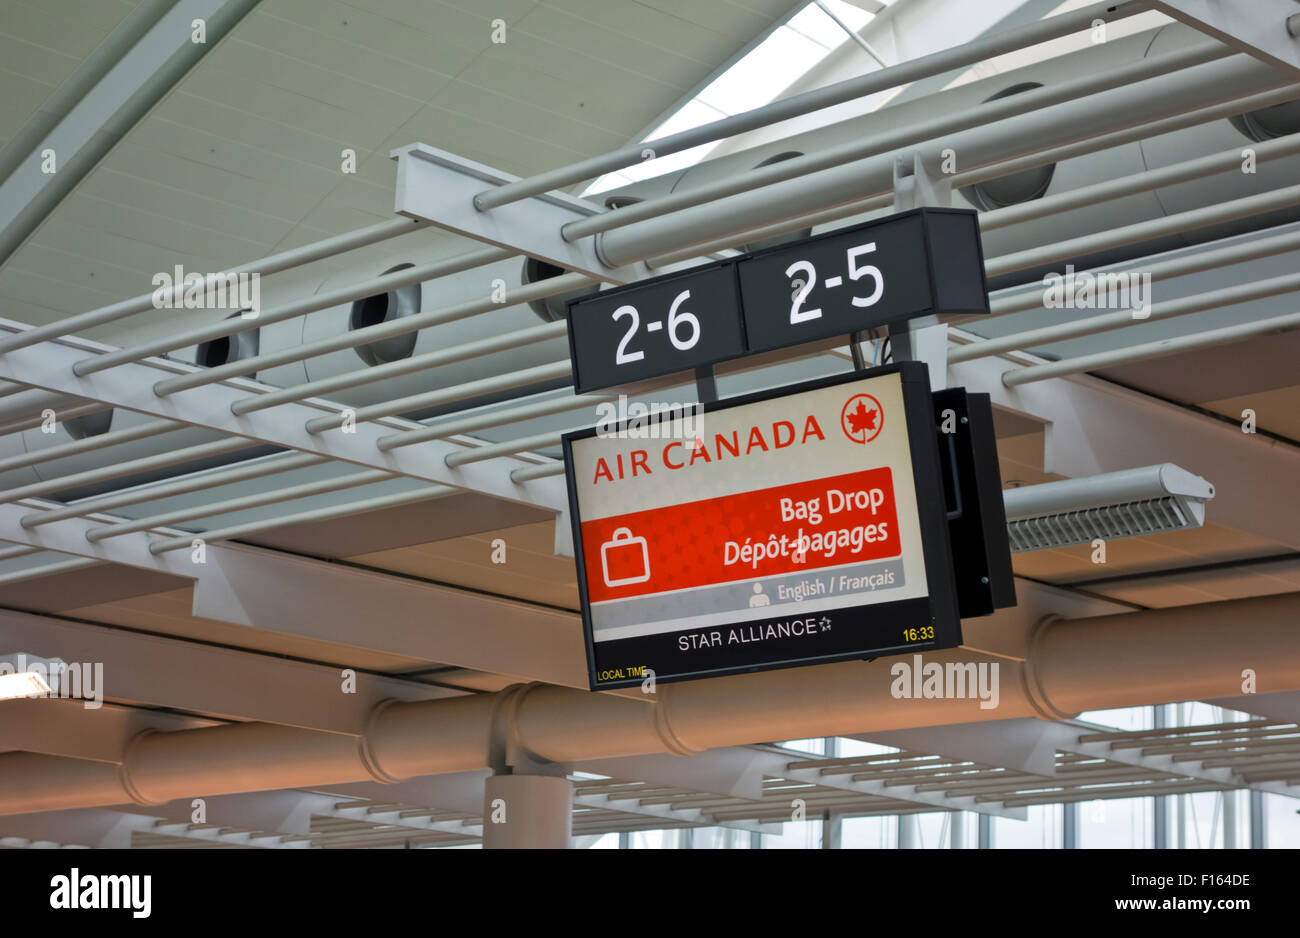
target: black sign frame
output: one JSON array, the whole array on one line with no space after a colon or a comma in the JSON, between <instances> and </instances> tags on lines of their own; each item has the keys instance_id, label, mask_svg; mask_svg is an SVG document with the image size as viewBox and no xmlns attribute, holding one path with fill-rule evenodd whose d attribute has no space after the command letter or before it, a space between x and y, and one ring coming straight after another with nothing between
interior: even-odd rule
<instances>
[{"instance_id":1,"label":"black sign frame","mask_svg":"<svg viewBox=\"0 0 1300 938\"><path fill-rule=\"evenodd\" d=\"M914 627L934 627L934 639L767 660L751 660L733 664L679 671L658 668L655 661L643 662L653 670L657 684L850 660L872 660L878 657L957 647L962 642L962 635L937 434L927 365L920 362L902 362L868 370L850 372L701 405L704 413L796 395L800 393L895 373L900 376L920 531L922 557L927 580L928 596L831 610L835 615L866 614L881 618L883 626L899 631ZM642 685L644 673L628 674L620 679L601 680L586 580L586 566L572 449L574 441L596 437L597 427L565 433L562 442L590 688L594 691ZM697 629L663 633L650 637L675 643L677 637ZM610 646L635 639L599 643ZM742 627L753 623L740 622L728 627Z\"/></svg>"},{"instance_id":2,"label":"black sign frame","mask_svg":"<svg viewBox=\"0 0 1300 938\"><path fill-rule=\"evenodd\" d=\"M576 394L635 384L744 357L929 315L976 315L989 313L987 278L977 212L970 209L920 207L794 241L768 247L569 300L566 305L569 345ZM905 282L904 290L925 292L929 302L889 313L887 308L864 314L860 320L826 325L775 342L758 337L771 326L759 326L757 310L746 307L744 273L758 264L817 251L830 242L868 237L874 232L920 226L916 263L923 266L922 276ZM671 282L714 271L729 271L735 307L711 309L713 316L735 320L724 324L739 329L739 346L727 353L692 356L669 367L635 369L627 375L609 374L589 366L588 356L580 355L578 334L586 328L580 321L582 310L596 304L608 305L611 301L633 299L644 291L658 290ZM789 305L789 283L781 287L782 304ZM897 279L897 271L882 288L887 291ZM909 265L903 268L912 278L914 269Z\"/></svg>"}]
</instances>

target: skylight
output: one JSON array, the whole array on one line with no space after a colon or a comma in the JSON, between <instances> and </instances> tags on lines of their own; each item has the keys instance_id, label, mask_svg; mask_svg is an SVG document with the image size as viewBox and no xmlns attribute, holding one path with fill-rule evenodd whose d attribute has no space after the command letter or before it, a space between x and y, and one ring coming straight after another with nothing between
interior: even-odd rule
<instances>
[{"instance_id":1,"label":"skylight","mask_svg":"<svg viewBox=\"0 0 1300 938\"><path fill-rule=\"evenodd\" d=\"M809 3L654 129L645 139L645 143L765 105L779 97L787 88L850 38L844 29L814 1ZM591 195L696 164L719 144L715 142L609 173L594 181L582 194ZM842 0L820 0L841 20L858 33L875 15ZM883 9L894 0L880 0L878 8Z\"/></svg>"}]
</instances>

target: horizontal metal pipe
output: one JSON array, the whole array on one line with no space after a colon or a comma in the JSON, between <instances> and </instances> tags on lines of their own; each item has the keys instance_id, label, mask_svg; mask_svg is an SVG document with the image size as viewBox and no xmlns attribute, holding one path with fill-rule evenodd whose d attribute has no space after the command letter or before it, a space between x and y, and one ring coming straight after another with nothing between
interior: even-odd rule
<instances>
[{"instance_id":1,"label":"horizontal metal pipe","mask_svg":"<svg viewBox=\"0 0 1300 938\"><path fill-rule=\"evenodd\" d=\"M378 497L326 508L316 509L259 521L207 531L197 534L156 541L150 544L150 552L155 555L190 547L194 538L199 537L208 543L240 537L266 530L287 527L293 525L333 519L346 516L454 494L462 490L448 486L432 485L413 491Z\"/></svg>"},{"instance_id":2,"label":"horizontal metal pipe","mask_svg":"<svg viewBox=\"0 0 1300 938\"><path fill-rule=\"evenodd\" d=\"M1091 137L1021 156L996 161L954 174L950 179L953 188L959 188L1111 148L1142 139L1286 102L1300 95L1300 83L1258 94L1249 95L1133 127ZM891 180L866 198L859 197L813 214L798 210L780 220L761 227L730 234L712 242L696 243L645 260L648 267L656 269L739 245L893 205L894 197Z\"/></svg>"},{"instance_id":3,"label":"horizontal metal pipe","mask_svg":"<svg viewBox=\"0 0 1300 938\"><path fill-rule=\"evenodd\" d=\"M1118 228L1110 229L993 258L986 263L987 276L994 277L1036 267L1056 261L1232 221L1300 204L1300 184L1160 217Z\"/></svg>"},{"instance_id":4,"label":"horizontal metal pipe","mask_svg":"<svg viewBox=\"0 0 1300 938\"><path fill-rule=\"evenodd\" d=\"M1136 318L1131 308L1072 320L1001 337L975 342L951 349L948 358L949 363L958 363L998 354L1012 350L1025 350L1049 343L1141 324L1147 322L1174 317L1279 295L1300 289L1300 273L1248 282L1151 305L1143 318Z\"/></svg>"},{"instance_id":5,"label":"horizontal metal pipe","mask_svg":"<svg viewBox=\"0 0 1300 938\"><path fill-rule=\"evenodd\" d=\"M77 473L5 491L0 491L0 502L10 502L22 499L37 497L67 489L170 466L180 463L228 453L260 445L258 442L240 437L224 439Z\"/></svg>"},{"instance_id":6,"label":"horizontal metal pipe","mask_svg":"<svg viewBox=\"0 0 1300 938\"><path fill-rule=\"evenodd\" d=\"M1086 372L1098 368L1146 360L1179 353L1193 349L1242 340L1262 335L1290 331L1300 327L1300 312L1141 344L1045 364L1013 369L1003 374L1003 384L1012 387L1059 376Z\"/></svg>"},{"instance_id":7,"label":"horizontal metal pipe","mask_svg":"<svg viewBox=\"0 0 1300 938\"><path fill-rule=\"evenodd\" d=\"M698 127L646 142L632 144L609 153L488 190L475 197L474 205L484 211L641 163L648 147L656 157L668 156L696 146L740 134L852 100L940 74L1090 28L1097 18L1111 23L1145 11L1145 3L1099 3L1024 26L994 32L970 42L830 86L803 93Z\"/></svg>"},{"instance_id":8,"label":"horizontal metal pipe","mask_svg":"<svg viewBox=\"0 0 1300 938\"><path fill-rule=\"evenodd\" d=\"M445 459L446 465L452 468L493 458L559 445L564 431L548 431L524 438L485 445L448 454Z\"/></svg>"},{"instance_id":9,"label":"horizontal metal pipe","mask_svg":"<svg viewBox=\"0 0 1300 938\"><path fill-rule=\"evenodd\" d=\"M209 282L230 273L255 273L267 275L385 240L427 227L429 223L405 218L398 218L235 266L222 273L208 276ZM46 325L0 340L0 354L19 349L88 329L155 308L155 291ZM158 297L165 303L170 300L177 289L186 289L183 284L174 286Z\"/></svg>"},{"instance_id":10,"label":"horizontal metal pipe","mask_svg":"<svg viewBox=\"0 0 1300 938\"><path fill-rule=\"evenodd\" d=\"M126 506L220 486L329 462L328 457L298 452L281 452L232 467L196 473L175 480L138 486L122 491L75 501L66 507L38 512L22 517L19 522L27 529L70 518L85 516Z\"/></svg>"},{"instance_id":11,"label":"horizontal metal pipe","mask_svg":"<svg viewBox=\"0 0 1300 938\"><path fill-rule=\"evenodd\" d=\"M217 367L163 380L154 385L154 392L160 396L215 383L268 367L306 359L331 352L417 331L429 326L456 321L504 308L503 304L487 298L467 301L427 312L404 317L313 342L289 347L278 352L248 358ZM516 288L511 297L511 305L542 299L594 282L593 278L581 273L569 273Z\"/></svg>"},{"instance_id":12,"label":"horizontal metal pipe","mask_svg":"<svg viewBox=\"0 0 1300 938\"><path fill-rule=\"evenodd\" d=\"M164 434L185 428L185 424L167 420L157 420L128 428L72 441L0 460L0 472L20 468Z\"/></svg>"},{"instance_id":13,"label":"horizontal metal pipe","mask_svg":"<svg viewBox=\"0 0 1300 938\"><path fill-rule=\"evenodd\" d=\"M1243 159L1241 146L1229 150L1155 169L1074 189L1051 196L985 212L979 216L981 231L987 231L1022 223L1066 211L1206 177L1229 171L1240 171ZM1253 148L1256 162L1262 163L1300 152L1300 133L1256 144Z\"/></svg>"},{"instance_id":14,"label":"horizontal metal pipe","mask_svg":"<svg viewBox=\"0 0 1300 938\"><path fill-rule=\"evenodd\" d=\"M442 419L428 425L425 429L407 431L388 437L382 437L376 442L383 451L429 439L442 439L461 434L466 434L531 418L582 409L615 399L615 394L588 394L555 397L544 400L515 405L481 414L473 413ZM385 440L392 441L386 445Z\"/></svg>"},{"instance_id":15,"label":"horizontal metal pipe","mask_svg":"<svg viewBox=\"0 0 1300 938\"><path fill-rule=\"evenodd\" d=\"M23 581L98 565L103 562L95 558L68 558L39 566L11 572L0 574L0 584Z\"/></svg>"},{"instance_id":16,"label":"horizontal metal pipe","mask_svg":"<svg viewBox=\"0 0 1300 938\"><path fill-rule=\"evenodd\" d=\"M1084 272L1095 276L1100 273L1149 274L1153 283L1172 278L1230 266L1239 263L1276 255L1300 248L1300 229L1292 231L1195 252L1144 266L1140 269L1130 268L1121 271L1093 268ZM1041 284L1037 284L1028 289L1017 288L1017 292L994 297L991 302L991 315L978 317L982 321L1031 309L1041 308L1045 293Z\"/></svg>"},{"instance_id":17,"label":"horizontal metal pipe","mask_svg":"<svg viewBox=\"0 0 1300 938\"><path fill-rule=\"evenodd\" d=\"M567 331L567 319L470 342L401 360L361 369L238 400L231 405L232 414L241 415L281 404L320 396L333 391L350 388L441 365L455 363L479 356L564 336Z\"/></svg>"},{"instance_id":18,"label":"horizontal metal pipe","mask_svg":"<svg viewBox=\"0 0 1300 938\"><path fill-rule=\"evenodd\" d=\"M567 242L640 221L884 153L891 153L924 141L1028 113L1146 79L1220 59L1235 53L1219 42L1209 42L1154 58L1138 60L1128 65L988 102L980 105L860 140L729 176L712 183L677 192L566 223L560 231Z\"/></svg>"},{"instance_id":19,"label":"horizontal metal pipe","mask_svg":"<svg viewBox=\"0 0 1300 938\"><path fill-rule=\"evenodd\" d=\"M356 409L353 416L357 422L414 411L487 393L516 388L543 381L559 379L571 376L571 363L565 360L451 386L434 391L404 397ZM339 428L345 419L342 412L310 419L305 424L306 431L313 434Z\"/></svg>"},{"instance_id":20,"label":"horizontal metal pipe","mask_svg":"<svg viewBox=\"0 0 1300 938\"><path fill-rule=\"evenodd\" d=\"M56 419L66 421L111 409L109 405L96 402L68 408L56 414ZM45 424L46 417L39 414L25 419L0 425L0 436L10 435L39 427Z\"/></svg>"},{"instance_id":21,"label":"horizontal metal pipe","mask_svg":"<svg viewBox=\"0 0 1300 938\"><path fill-rule=\"evenodd\" d=\"M391 479L394 475L384 470L369 470L336 478L301 484L252 495L238 497L204 505L197 505L143 518L88 529L85 534L87 541L96 542L110 538L168 526L177 522L269 505Z\"/></svg>"},{"instance_id":22,"label":"horizontal metal pipe","mask_svg":"<svg viewBox=\"0 0 1300 938\"><path fill-rule=\"evenodd\" d=\"M513 470L511 474L511 481L518 483L563 474L565 470L563 462L557 461L549 461L535 466Z\"/></svg>"},{"instance_id":23,"label":"horizontal metal pipe","mask_svg":"<svg viewBox=\"0 0 1300 938\"><path fill-rule=\"evenodd\" d=\"M1003 161L1060 143L1066 143L1145 124L1192 110L1186 102L1209 98L1207 104L1223 102L1288 84L1279 73L1253 58L1237 55L1022 115L918 145L914 150L928 164L937 164L942 149L954 149L969 165L976 166ZM619 266L681 249L684 241L706 243L788 217L880 193L892 187L895 155L882 154L641 222L597 235L597 247L605 264Z\"/></svg>"},{"instance_id":24,"label":"horizontal metal pipe","mask_svg":"<svg viewBox=\"0 0 1300 938\"><path fill-rule=\"evenodd\" d=\"M990 712L977 697L947 697L921 701L894 696L890 659L845 662L660 685L654 703L550 685L518 685L497 693L381 705L370 715L362 747L355 737L250 722L137 736L116 765L11 753L0 754L0 815L135 803L155 803L228 793L414 777L488 768L493 744L507 740L532 757L558 763L661 753L687 753L759 742L1019 718L1067 717L1081 712L1239 695L1241 672L1267 661L1272 690L1300 690L1300 646L1294 639L1300 594L1293 593L1080 619L1045 621L1030 631L1026 660L1000 660L999 706ZM961 665L981 656L957 649L926 654L927 662Z\"/></svg>"},{"instance_id":25,"label":"horizontal metal pipe","mask_svg":"<svg viewBox=\"0 0 1300 938\"><path fill-rule=\"evenodd\" d=\"M115 366L132 362L187 346L214 340L337 305L475 267L512 256L512 252L493 248L480 250L458 257L400 270L368 280L343 286L294 300L268 310L261 310L258 316L246 319L241 317L227 318L187 331L173 334L139 345L93 356L74 363L73 370L77 376L84 377Z\"/></svg>"}]
</instances>

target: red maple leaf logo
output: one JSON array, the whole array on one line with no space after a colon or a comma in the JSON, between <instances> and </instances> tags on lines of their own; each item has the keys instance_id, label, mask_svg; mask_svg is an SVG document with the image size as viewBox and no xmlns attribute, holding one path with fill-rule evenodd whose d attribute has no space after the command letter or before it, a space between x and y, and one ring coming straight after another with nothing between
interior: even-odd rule
<instances>
[{"instance_id":1,"label":"red maple leaf logo","mask_svg":"<svg viewBox=\"0 0 1300 938\"><path fill-rule=\"evenodd\" d=\"M851 429L855 433L863 433L875 430L878 412L873 408L868 411L863 402L859 400L857 408L848 414L847 418Z\"/></svg>"},{"instance_id":2,"label":"red maple leaf logo","mask_svg":"<svg viewBox=\"0 0 1300 938\"><path fill-rule=\"evenodd\" d=\"M883 425L884 413L879 401L871 395L866 393L853 396L846 403L841 412L841 427L846 436L855 443L864 444L874 440L880 433Z\"/></svg>"}]
</instances>

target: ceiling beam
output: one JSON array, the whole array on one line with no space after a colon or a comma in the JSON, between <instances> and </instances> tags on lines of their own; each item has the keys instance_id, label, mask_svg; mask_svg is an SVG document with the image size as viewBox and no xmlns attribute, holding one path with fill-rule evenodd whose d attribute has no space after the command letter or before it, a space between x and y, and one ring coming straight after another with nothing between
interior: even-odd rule
<instances>
[{"instance_id":1,"label":"ceiling beam","mask_svg":"<svg viewBox=\"0 0 1300 938\"><path fill-rule=\"evenodd\" d=\"M217 716L227 720L254 721L360 736L373 706L386 699L423 700L461 695L459 691L363 672L354 673L355 692L344 692L341 668L128 630L0 609L0 649L102 666L103 697L117 702ZM30 721L25 730L20 726L0 726L0 747L15 734L34 734L30 744L8 747L118 763L126 740L143 728L182 729L186 726L163 726L167 716L121 707L84 708L81 700L14 700ZM54 752L49 746L85 746L85 754Z\"/></svg>"},{"instance_id":2,"label":"ceiling beam","mask_svg":"<svg viewBox=\"0 0 1300 938\"><path fill-rule=\"evenodd\" d=\"M109 517L71 518L28 529L20 521L32 508L0 503L0 539L182 576L195 581L191 615L329 643L345 648L360 648L457 667L586 689L588 685L580 620L575 613L230 542L206 545L200 564L189 550L155 555L150 552L151 534L139 532L96 542L87 541L84 533Z\"/></svg>"}]
</instances>

